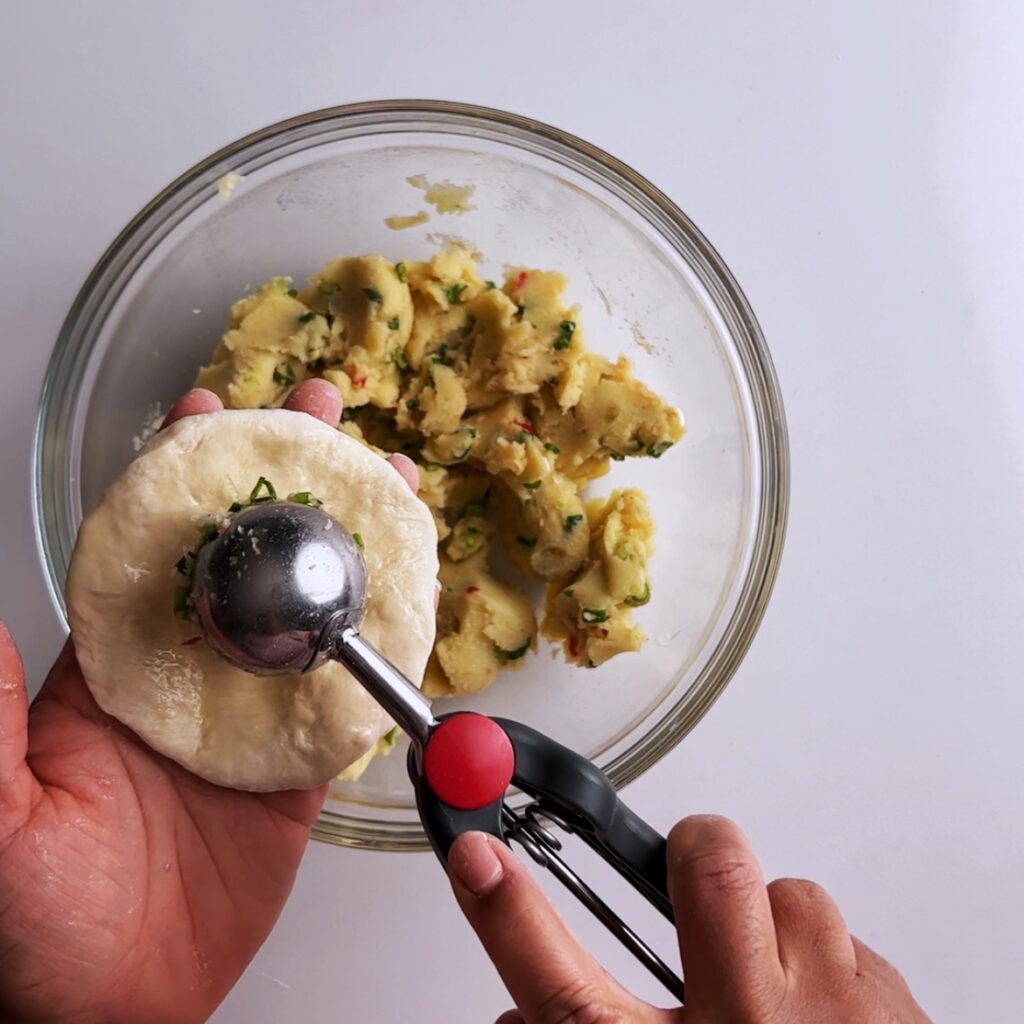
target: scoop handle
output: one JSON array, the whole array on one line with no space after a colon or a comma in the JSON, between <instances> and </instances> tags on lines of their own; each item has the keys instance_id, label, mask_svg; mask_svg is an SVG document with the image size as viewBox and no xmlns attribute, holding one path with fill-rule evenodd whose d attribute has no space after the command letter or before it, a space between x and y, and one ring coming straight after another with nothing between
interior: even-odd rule
<instances>
[{"instance_id":1,"label":"scoop handle","mask_svg":"<svg viewBox=\"0 0 1024 1024\"><path fill-rule=\"evenodd\" d=\"M541 811L580 838L613 867L667 919L673 921L673 911L667 888L666 839L618 798L611 780L588 759L525 725L510 720L495 718L512 740L517 758L512 783L535 798Z\"/></svg>"},{"instance_id":2,"label":"scoop handle","mask_svg":"<svg viewBox=\"0 0 1024 1024\"><path fill-rule=\"evenodd\" d=\"M413 742L422 747L437 723L433 716L429 700L393 665L352 627L344 626L336 631L324 629L325 642L330 648L330 656L344 665L377 703L381 705Z\"/></svg>"}]
</instances>

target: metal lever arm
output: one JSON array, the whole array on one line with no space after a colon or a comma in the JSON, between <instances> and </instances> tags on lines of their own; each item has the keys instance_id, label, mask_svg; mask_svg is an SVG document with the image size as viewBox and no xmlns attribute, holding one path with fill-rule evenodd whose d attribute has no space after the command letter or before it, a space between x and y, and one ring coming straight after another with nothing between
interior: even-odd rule
<instances>
[{"instance_id":1,"label":"metal lever arm","mask_svg":"<svg viewBox=\"0 0 1024 1024\"><path fill-rule=\"evenodd\" d=\"M657 978L681 1004L686 1000L683 982L665 963L559 855L561 844L527 809L527 816L523 817L505 807L502 817L508 837L519 843L539 865L546 869L621 942L626 949Z\"/></svg>"},{"instance_id":2,"label":"metal lever arm","mask_svg":"<svg viewBox=\"0 0 1024 1024\"><path fill-rule=\"evenodd\" d=\"M550 811L554 820L578 836L610 864L671 922L674 918L667 890L666 840L619 799L611 782L592 762L529 727L513 721L495 718L512 740L517 755L513 783L538 801L542 811Z\"/></svg>"}]
</instances>

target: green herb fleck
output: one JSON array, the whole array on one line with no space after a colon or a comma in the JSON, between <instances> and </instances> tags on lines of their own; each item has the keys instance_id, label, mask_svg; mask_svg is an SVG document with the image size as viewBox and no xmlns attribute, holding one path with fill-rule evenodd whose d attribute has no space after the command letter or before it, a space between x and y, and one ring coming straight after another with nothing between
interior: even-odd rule
<instances>
[{"instance_id":1,"label":"green herb fleck","mask_svg":"<svg viewBox=\"0 0 1024 1024\"><path fill-rule=\"evenodd\" d=\"M453 457L456 459L461 459L467 457L473 446L473 441L477 436L477 430L474 428L464 428L464 432L468 435L469 443L459 453L455 453Z\"/></svg>"},{"instance_id":2,"label":"green herb fleck","mask_svg":"<svg viewBox=\"0 0 1024 1024\"><path fill-rule=\"evenodd\" d=\"M529 440L529 434L525 430L521 430L518 434L516 438L517 443L523 444L527 444Z\"/></svg>"},{"instance_id":3,"label":"green herb fleck","mask_svg":"<svg viewBox=\"0 0 1024 1024\"><path fill-rule=\"evenodd\" d=\"M219 526L213 522L207 522L200 529L200 546L216 538L220 532Z\"/></svg>"},{"instance_id":4,"label":"green herb fleck","mask_svg":"<svg viewBox=\"0 0 1024 1024\"><path fill-rule=\"evenodd\" d=\"M582 514L574 514L566 517L563 524L563 529L566 534L571 534L584 518Z\"/></svg>"},{"instance_id":5,"label":"green herb fleck","mask_svg":"<svg viewBox=\"0 0 1024 1024\"><path fill-rule=\"evenodd\" d=\"M516 321L521 322L523 318L525 311L525 306L521 304L516 304L516 312L514 318Z\"/></svg>"},{"instance_id":6,"label":"green herb fleck","mask_svg":"<svg viewBox=\"0 0 1024 1024\"><path fill-rule=\"evenodd\" d=\"M460 511L457 518L460 519L470 517L483 517L487 503L487 496L467 502Z\"/></svg>"},{"instance_id":7,"label":"green herb fleck","mask_svg":"<svg viewBox=\"0 0 1024 1024\"><path fill-rule=\"evenodd\" d=\"M189 555L183 555L175 565L176 572L183 576L188 575L190 558Z\"/></svg>"},{"instance_id":8,"label":"green herb fleck","mask_svg":"<svg viewBox=\"0 0 1024 1024\"><path fill-rule=\"evenodd\" d=\"M560 448L556 445L550 442L545 442L543 446L545 450L554 454L560 454Z\"/></svg>"},{"instance_id":9,"label":"green herb fleck","mask_svg":"<svg viewBox=\"0 0 1024 1024\"><path fill-rule=\"evenodd\" d=\"M581 611L581 618L584 623L591 624L605 622L608 616L607 610L603 609L597 609L583 608Z\"/></svg>"},{"instance_id":10,"label":"green herb fleck","mask_svg":"<svg viewBox=\"0 0 1024 1024\"><path fill-rule=\"evenodd\" d=\"M541 480L536 480L529 482L525 482L523 486L527 489L531 491L535 491L541 486L542 482Z\"/></svg>"},{"instance_id":11,"label":"green herb fleck","mask_svg":"<svg viewBox=\"0 0 1024 1024\"><path fill-rule=\"evenodd\" d=\"M408 362L403 349L399 348L395 352L393 357L395 365L401 370L407 370L409 366Z\"/></svg>"},{"instance_id":12,"label":"green herb fleck","mask_svg":"<svg viewBox=\"0 0 1024 1024\"><path fill-rule=\"evenodd\" d=\"M674 442L670 441L662 441L647 448L647 455L654 458L660 458L667 450L673 446Z\"/></svg>"},{"instance_id":13,"label":"green herb fleck","mask_svg":"<svg viewBox=\"0 0 1024 1024\"><path fill-rule=\"evenodd\" d=\"M323 502L308 491L294 492L287 496L288 501L294 503L310 506L315 508L319 508L323 506Z\"/></svg>"},{"instance_id":14,"label":"green herb fleck","mask_svg":"<svg viewBox=\"0 0 1024 1024\"><path fill-rule=\"evenodd\" d=\"M339 286L336 282L328 280L321 280L318 284L318 290L321 294L326 295L334 294L338 291Z\"/></svg>"},{"instance_id":15,"label":"green herb fleck","mask_svg":"<svg viewBox=\"0 0 1024 1024\"><path fill-rule=\"evenodd\" d=\"M173 611L175 616L181 619L187 620L191 618L190 597L190 589L188 585L182 585L175 588L173 604Z\"/></svg>"},{"instance_id":16,"label":"green herb fleck","mask_svg":"<svg viewBox=\"0 0 1024 1024\"><path fill-rule=\"evenodd\" d=\"M230 513L235 513L242 510L245 506L242 502L236 501L229 506L228 511Z\"/></svg>"},{"instance_id":17,"label":"green herb fleck","mask_svg":"<svg viewBox=\"0 0 1024 1024\"><path fill-rule=\"evenodd\" d=\"M576 326L575 322L567 320L563 320L559 325L560 332L554 343L555 350L560 351L567 349L570 345Z\"/></svg>"},{"instance_id":18,"label":"green herb fleck","mask_svg":"<svg viewBox=\"0 0 1024 1024\"><path fill-rule=\"evenodd\" d=\"M397 741L400 731L398 726L393 726L382 738L382 742L389 747L394 746Z\"/></svg>"},{"instance_id":19,"label":"green herb fleck","mask_svg":"<svg viewBox=\"0 0 1024 1024\"><path fill-rule=\"evenodd\" d=\"M249 502L254 504L277 500L277 493L272 483L261 475L250 493L249 498Z\"/></svg>"},{"instance_id":20,"label":"green herb fleck","mask_svg":"<svg viewBox=\"0 0 1024 1024\"><path fill-rule=\"evenodd\" d=\"M464 547L471 550L478 545L481 531L474 527L470 527L465 531L462 539Z\"/></svg>"},{"instance_id":21,"label":"green herb fleck","mask_svg":"<svg viewBox=\"0 0 1024 1024\"><path fill-rule=\"evenodd\" d=\"M414 398L411 398L406 401L405 405L408 410L413 410L417 409L419 404L418 399Z\"/></svg>"},{"instance_id":22,"label":"green herb fleck","mask_svg":"<svg viewBox=\"0 0 1024 1024\"><path fill-rule=\"evenodd\" d=\"M641 607L649 602L651 595L651 590L649 580L645 584L644 592L640 596L630 595L625 598L624 604L630 607Z\"/></svg>"},{"instance_id":23,"label":"green herb fleck","mask_svg":"<svg viewBox=\"0 0 1024 1024\"><path fill-rule=\"evenodd\" d=\"M467 289L468 285L464 283L455 283L444 287L444 294L449 305L461 304L461 297L463 292Z\"/></svg>"},{"instance_id":24,"label":"green herb fleck","mask_svg":"<svg viewBox=\"0 0 1024 1024\"><path fill-rule=\"evenodd\" d=\"M404 262L397 262L394 268L396 276L400 282L405 283L407 279L406 266Z\"/></svg>"},{"instance_id":25,"label":"green herb fleck","mask_svg":"<svg viewBox=\"0 0 1024 1024\"><path fill-rule=\"evenodd\" d=\"M291 365L286 363L282 368L275 368L273 375L273 381L279 385L288 386L295 384L296 379L294 370Z\"/></svg>"},{"instance_id":26,"label":"green herb fleck","mask_svg":"<svg viewBox=\"0 0 1024 1024\"><path fill-rule=\"evenodd\" d=\"M612 460L617 461L625 461L625 455L614 451L610 451L609 456Z\"/></svg>"},{"instance_id":27,"label":"green herb fleck","mask_svg":"<svg viewBox=\"0 0 1024 1024\"><path fill-rule=\"evenodd\" d=\"M535 537L516 536L516 541L522 546L528 549L531 549L535 547L538 539Z\"/></svg>"},{"instance_id":28,"label":"green herb fleck","mask_svg":"<svg viewBox=\"0 0 1024 1024\"><path fill-rule=\"evenodd\" d=\"M390 319L387 323L389 330L394 331L398 331L400 324L400 318L396 316Z\"/></svg>"},{"instance_id":29,"label":"green herb fleck","mask_svg":"<svg viewBox=\"0 0 1024 1024\"><path fill-rule=\"evenodd\" d=\"M299 323L307 323L311 321L315 318L317 314L313 311L310 311L302 315L297 318Z\"/></svg>"},{"instance_id":30,"label":"green herb fleck","mask_svg":"<svg viewBox=\"0 0 1024 1024\"><path fill-rule=\"evenodd\" d=\"M431 356L430 360L431 364L439 364L444 363L447 356L447 345L442 343L438 348Z\"/></svg>"},{"instance_id":31,"label":"green herb fleck","mask_svg":"<svg viewBox=\"0 0 1024 1024\"><path fill-rule=\"evenodd\" d=\"M572 588L568 588L563 591L564 596L571 597L573 596L574 591Z\"/></svg>"},{"instance_id":32,"label":"green herb fleck","mask_svg":"<svg viewBox=\"0 0 1024 1024\"><path fill-rule=\"evenodd\" d=\"M530 645L529 638L522 646L513 650L507 650L496 646L496 651L498 659L503 663L519 660L529 651Z\"/></svg>"},{"instance_id":33,"label":"green herb fleck","mask_svg":"<svg viewBox=\"0 0 1024 1024\"><path fill-rule=\"evenodd\" d=\"M377 304L381 304L383 300L383 297L379 291L372 287L363 288L363 293L369 301Z\"/></svg>"},{"instance_id":34,"label":"green herb fleck","mask_svg":"<svg viewBox=\"0 0 1024 1024\"><path fill-rule=\"evenodd\" d=\"M354 531L351 535L353 540L356 545L361 551L365 550L365 546L364 541L360 533Z\"/></svg>"},{"instance_id":35,"label":"green herb fleck","mask_svg":"<svg viewBox=\"0 0 1024 1024\"><path fill-rule=\"evenodd\" d=\"M290 297L297 297L298 291L294 288L289 288L286 293Z\"/></svg>"},{"instance_id":36,"label":"green herb fleck","mask_svg":"<svg viewBox=\"0 0 1024 1024\"><path fill-rule=\"evenodd\" d=\"M486 290L492 290L496 289L496 283L492 280L485 280Z\"/></svg>"}]
</instances>

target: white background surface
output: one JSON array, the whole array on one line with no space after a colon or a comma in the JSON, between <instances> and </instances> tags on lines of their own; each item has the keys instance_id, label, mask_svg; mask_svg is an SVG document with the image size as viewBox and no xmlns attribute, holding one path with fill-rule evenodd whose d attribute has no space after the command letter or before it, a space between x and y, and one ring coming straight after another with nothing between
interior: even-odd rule
<instances>
[{"instance_id":1,"label":"white background surface","mask_svg":"<svg viewBox=\"0 0 1024 1024\"><path fill-rule=\"evenodd\" d=\"M0 605L38 682L62 638L42 585L29 508L30 439L40 384L57 327L84 276L117 231L164 183L223 143L274 120L322 105L396 95L461 99L509 108L561 126L624 158L671 195L713 241L741 282L762 322L781 378L792 436L793 490L789 537L778 587L757 641L725 695L689 740L627 792L633 806L661 828L687 812L714 810L734 815L749 831L769 873L814 876L833 891L855 931L898 964L935 1020L998 1024L1019 1021L1024 897L1024 674L1019 645L1024 596L1021 524L1024 495L1024 358L1018 304L1023 272L1022 5L974 0L563 3L471 4L278 3L36 3L11 6L0 41L0 279L4 284L0 315ZM357 854L314 845L279 926L215 1019L220 1024L307 1020L488 1022L509 1003L455 910L432 858ZM633 964L575 913L612 970L657 996ZM663 925L640 913L645 932L670 949Z\"/></svg>"}]
</instances>

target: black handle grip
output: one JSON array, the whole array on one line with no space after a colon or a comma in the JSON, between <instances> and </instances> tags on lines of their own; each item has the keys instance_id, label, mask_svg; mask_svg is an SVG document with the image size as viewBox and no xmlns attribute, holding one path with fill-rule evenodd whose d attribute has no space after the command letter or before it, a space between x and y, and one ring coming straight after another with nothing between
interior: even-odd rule
<instances>
[{"instance_id":1,"label":"black handle grip","mask_svg":"<svg viewBox=\"0 0 1024 1024\"><path fill-rule=\"evenodd\" d=\"M609 778L586 758L525 725L507 719L495 718L512 740L516 755L513 783L538 800L542 808L553 811L576 834L617 870L669 920L674 918L667 887L666 840L619 799Z\"/></svg>"},{"instance_id":2,"label":"black handle grip","mask_svg":"<svg viewBox=\"0 0 1024 1024\"><path fill-rule=\"evenodd\" d=\"M416 759L416 750L410 746L408 765L408 771L415 790L417 808L427 836L442 864L446 865L449 851L456 838L464 832L473 831L482 831L505 841L501 820L503 800L499 799L487 807L471 811L461 810L447 805L434 794L421 771Z\"/></svg>"}]
</instances>

